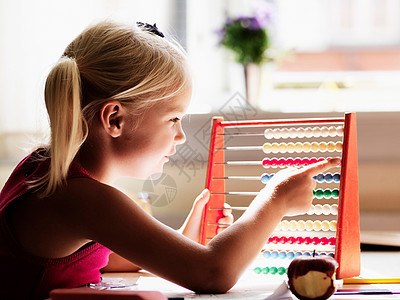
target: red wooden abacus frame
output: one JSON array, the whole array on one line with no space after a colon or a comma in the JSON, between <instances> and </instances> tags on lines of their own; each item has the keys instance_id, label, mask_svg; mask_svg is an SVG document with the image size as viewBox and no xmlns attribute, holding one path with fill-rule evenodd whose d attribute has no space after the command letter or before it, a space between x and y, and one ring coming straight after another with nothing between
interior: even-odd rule
<instances>
[{"instance_id":1,"label":"red wooden abacus frame","mask_svg":"<svg viewBox=\"0 0 400 300\"><path fill-rule=\"evenodd\" d=\"M226 200L225 191L225 170L224 135L224 128L233 127L247 127L269 125L279 126L288 125L302 125L338 123L342 123L344 127L343 138L343 143L339 192L336 238L335 253L335 258L339 264L338 270L336 275L338 279L354 277L360 275L360 238L359 215L358 174L357 133L355 113L346 113L343 118L297 119L280 120L242 121L224 121L222 117L213 117L206 179L206 188L210 190L210 199L206 206L203 214L201 238L201 243L205 245L217 234L218 227L217 222L222 215L222 210L209 209L213 207L223 207Z\"/></svg>"}]
</instances>

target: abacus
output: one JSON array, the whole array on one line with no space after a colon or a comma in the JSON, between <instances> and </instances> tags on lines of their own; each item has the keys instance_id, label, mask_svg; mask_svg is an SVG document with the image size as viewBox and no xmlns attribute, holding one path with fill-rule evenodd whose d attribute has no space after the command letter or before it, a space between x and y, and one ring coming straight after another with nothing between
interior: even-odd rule
<instances>
[{"instance_id":1,"label":"abacus","mask_svg":"<svg viewBox=\"0 0 400 300\"><path fill-rule=\"evenodd\" d=\"M343 118L335 118L272 120L250 121L224 121L222 117L213 117L206 180L206 187L210 192L210 199L206 206L203 214L201 243L205 245L217 234L221 224L217 224L226 202L231 206L235 217L245 210L262 187L281 168L289 166L299 167L308 165L330 157L341 157L341 165L325 174L319 174L314 177L317 183L312 207L306 214L294 217L284 217L268 240L260 254L266 264L254 267L255 272L261 274L285 274L287 267L292 259L299 255L323 254L333 256L339 264L337 278L348 278L360 275L360 242L358 188L356 113L346 113Z\"/></svg>"}]
</instances>

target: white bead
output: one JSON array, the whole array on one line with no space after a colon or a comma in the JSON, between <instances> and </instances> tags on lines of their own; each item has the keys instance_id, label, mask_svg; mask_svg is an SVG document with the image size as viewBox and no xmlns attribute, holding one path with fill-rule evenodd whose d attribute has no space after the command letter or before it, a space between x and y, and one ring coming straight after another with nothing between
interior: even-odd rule
<instances>
[{"instance_id":1,"label":"white bead","mask_svg":"<svg viewBox=\"0 0 400 300\"><path fill-rule=\"evenodd\" d=\"M338 213L338 206L337 204L333 204L330 209L331 210L331 214L333 215L337 215Z\"/></svg>"},{"instance_id":2,"label":"white bead","mask_svg":"<svg viewBox=\"0 0 400 300\"><path fill-rule=\"evenodd\" d=\"M321 215L323 211L323 208L321 204L316 204L314 210L315 214L317 215Z\"/></svg>"},{"instance_id":3,"label":"white bead","mask_svg":"<svg viewBox=\"0 0 400 300\"><path fill-rule=\"evenodd\" d=\"M273 133L271 129L267 129L264 131L264 135L266 139L272 139L273 137Z\"/></svg>"},{"instance_id":4,"label":"white bead","mask_svg":"<svg viewBox=\"0 0 400 300\"><path fill-rule=\"evenodd\" d=\"M321 136L324 137L328 137L329 133L328 127L324 126L322 127L321 128Z\"/></svg>"},{"instance_id":5,"label":"white bead","mask_svg":"<svg viewBox=\"0 0 400 300\"><path fill-rule=\"evenodd\" d=\"M331 214L331 206L328 204L324 204L322 207L322 213L325 215L327 215Z\"/></svg>"},{"instance_id":6,"label":"white bead","mask_svg":"<svg viewBox=\"0 0 400 300\"><path fill-rule=\"evenodd\" d=\"M338 126L336 129L337 135L339 136L343 136L343 130L344 130L343 126Z\"/></svg>"},{"instance_id":7,"label":"white bead","mask_svg":"<svg viewBox=\"0 0 400 300\"><path fill-rule=\"evenodd\" d=\"M289 129L288 130L290 139L291 138L295 138L297 137L297 133L296 128L291 128Z\"/></svg>"},{"instance_id":8,"label":"white bead","mask_svg":"<svg viewBox=\"0 0 400 300\"><path fill-rule=\"evenodd\" d=\"M279 130L280 129L274 129L272 130L273 136L276 140L277 139L281 138L281 134Z\"/></svg>"},{"instance_id":9,"label":"white bead","mask_svg":"<svg viewBox=\"0 0 400 300\"><path fill-rule=\"evenodd\" d=\"M305 137L309 138L313 137L314 133L313 135L313 129L310 127L309 127L305 129Z\"/></svg>"},{"instance_id":10,"label":"white bead","mask_svg":"<svg viewBox=\"0 0 400 300\"><path fill-rule=\"evenodd\" d=\"M313 136L317 138L321 136L321 128L319 127L314 127L313 129L312 127L313 135Z\"/></svg>"},{"instance_id":11,"label":"white bead","mask_svg":"<svg viewBox=\"0 0 400 300\"><path fill-rule=\"evenodd\" d=\"M328 129L328 134L330 137L334 137L338 134L337 133L336 127L332 126L331 125Z\"/></svg>"},{"instance_id":12,"label":"white bead","mask_svg":"<svg viewBox=\"0 0 400 300\"><path fill-rule=\"evenodd\" d=\"M305 135L305 129L301 127L300 127L296 129L298 138L303 138Z\"/></svg>"},{"instance_id":13,"label":"white bead","mask_svg":"<svg viewBox=\"0 0 400 300\"><path fill-rule=\"evenodd\" d=\"M281 137L285 139L289 137L289 132L287 128L282 128L281 131Z\"/></svg>"}]
</instances>

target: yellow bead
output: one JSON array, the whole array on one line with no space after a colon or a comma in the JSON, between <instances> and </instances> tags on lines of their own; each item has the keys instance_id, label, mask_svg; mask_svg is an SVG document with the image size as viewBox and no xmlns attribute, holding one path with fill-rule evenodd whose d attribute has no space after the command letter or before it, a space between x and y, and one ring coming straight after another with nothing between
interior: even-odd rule
<instances>
[{"instance_id":1,"label":"yellow bead","mask_svg":"<svg viewBox=\"0 0 400 300\"><path fill-rule=\"evenodd\" d=\"M303 146L302 149L303 147L303 152L306 152L307 153L311 151L311 143L307 142L305 142L304 144L303 142Z\"/></svg>"},{"instance_id":2,"label":"yellow bead","mask_svg":"<svg viewBox=\"0 0 400 300\"><path fill-rule=\"evenodd\" d=\"M330 225L329 221L325 221L327 220L323 221L322 221L321 225L321 229L324 231L329 231L330 227Z\"/></svg>"},{"instance_id":3,"label":"yellow bead","mask_svg":"<svg viewBox=\"0 0 400 300\"><path fill-rule=\"evenodd\" d=\"M289 230L293 231L297 230L297 222L293 220L292 219L289 223Z\"/></svg>"},{"instance_id":4,"label":"yellow bead","mask_svg":"<svg viewBox=\"0 0 400 300\"><path fill-rule=\"evenodd\" d=\"M319 146L320 151L322 152L326 152L328 147L327 143L325 142L321 142Z\"/></svg>"},{"instance_id":5,"label":"yellow bead","mask_svg":"<svg viewBox=\"0 0 400 300\"><path fill-rule=\"evenodd\" d=\"M283 220L280 224L280 230L285 231L287 231L289 227L289 222L287 220Z\"/></svg>"},{"instance_id":6,"label":"yellow bead","mask_svg":"<svg viewBox=\"0 0 400 300\"><path fill-rule=\"evenodd\" d=\"M286 151L289 153L293 153L295 150L295 144L292 142L288 143L287 146Z\"/></svg>"},{"instance_id":7,"label":"yellow bead","mask_svg":"<svg viewBox=\"0 0 400 300\"><path fill-rule=\"evenodd\" d=\"M305 223L305 230L310 231L312 231L313 227L313 222L311 220L307 220Z\"/></svg>"},{"instance_id":8,"label":"yellow bead","mask_svg":"<svg viewBox=\"0 0 400 300\"><path fill-rule=\"evenodd\" d=\"M263 148L263 152L267 154L271 153L271 143L264 143Z\"/></svg>"},{"instance_id":9,"label":"yellow bead","mask_svg":"<svg viewBox=\"0 0 400 300\"><path fill-rule=\"evenodd\" d=\"M300 142L296 142L295 145L295 149L294 149L296 153L301 153L303 150L303 144Z\"/></svg>"},{"instance_id":10,"label":"yellow bead","mask_svg":"<svg viewBox=\"0 0 400 300\"><path fill-rule=\"evenodd\" d=\"M337 229L337 222L335 221L331 221L330 224L330 230L332 231L336 231Z\"/></svg>"},{"instance_id":11,"label":"yellow bead","mask_svg":"<svg viewBox=\"0 0 400 300\"><path fill-rule=\"evenodd\" d=\"M271 146L270 151L273 153L279 153L280 144L276 143L272 143Z\"/></svg>"},{"instance_id":12,"label":"yellow bead","mask_svg":"<svg viewBox=\"0 0 400 300\"><path fill-rule=\"evenodd\" d=\"M322 227L321 221L317 221L319 220L315 221L314 220L313 226L313 230L318 231L320 231Z\"/></svg>"},{"instance_id":13,"label":"yellow bead","mask_svg":"<svg viewBox=\"0 0 400 300\"><path fill-rule=\"evenodd\" d=\"M311 145L311 152L318 152L319 150L319 144L316 142L312 142Z\"/></svg>"},{"instance_id":14,"label":"yellow bead","mask_svg":"<svg viewBox=\"0 0 400 300\"><path fill-rule=\"evenodd\" d=\"M342 151L342 142L337 142L335 146L336 146L336 151Z\"/></svg>"},{"instance_id":15,"label":"yellow bead","mask_svg":"<svg viewBox=\"0 0 400 300\"><path fill-rule=\"evenodd\" d=\"M335 143L334 142L330 142L327 144L327 148L329 152L331 152L335 151L336 147Z\"/></svg>"},{"instance_id":16,"label":"yellow bead","mask_svg":"<svg viewBox=\"0 0 400 300\"><path fill-rule=\"evenodd\" d=\"M303 231L305 228L305 221L301 220L300 219L297 223L297 228L299 231Z\"/></svg>"}]
</instances>

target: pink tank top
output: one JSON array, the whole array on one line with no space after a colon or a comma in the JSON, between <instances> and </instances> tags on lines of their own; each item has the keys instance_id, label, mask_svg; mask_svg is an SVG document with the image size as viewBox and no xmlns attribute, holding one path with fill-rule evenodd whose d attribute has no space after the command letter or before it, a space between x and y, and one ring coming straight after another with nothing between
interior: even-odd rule
<instances>
[{"instance_id":1,"label":"pink tank top","mask_svg":"<svg viewBox=\"0 0 400 300\"><path fill-rule=\"evenodd\" d=\"M27 193L26 181L47 171L50 159L40 159L39 151L43 151L43 149L34 152L23 160L15 169L1 191L0 196L0 299L43 299L47 298L51 290L57 288L71 288L101 281L100 269L107 265L109 255L112 251L97 243L93 242L86 245L74 253L64 258L52 259L36 257L26 253L14 238L7 224L6 208L11 203ZM83 168L76 164L72 164L67 179L79 177L92 178Z\"/></svg>"}]
</instances>

